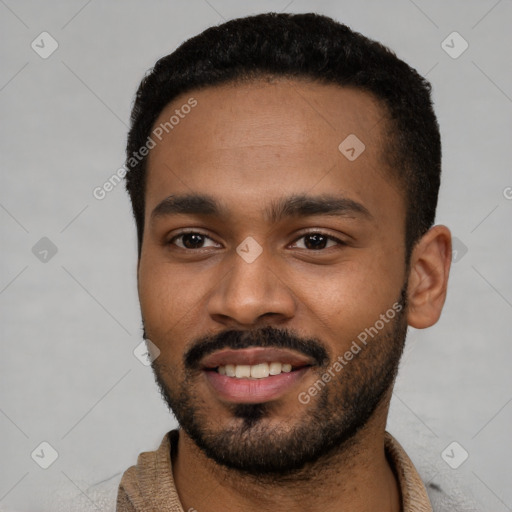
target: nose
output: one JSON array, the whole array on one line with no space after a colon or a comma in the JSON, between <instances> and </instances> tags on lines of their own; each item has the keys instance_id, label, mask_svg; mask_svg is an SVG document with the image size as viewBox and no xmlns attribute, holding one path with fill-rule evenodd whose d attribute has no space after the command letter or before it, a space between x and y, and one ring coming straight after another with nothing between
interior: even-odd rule
<instances>
[{"instance_id":1,"label":"nose","mask_svg":"<svg viewBox=\"0 0 512 512\"><path fill-rule=\"evenodd\" d=\"M263 251L253 262L246 261L237 253L233 252L231 268L217 285L210 296L208 304L208 312L211 318L216 321L232 328L239 326L251 326L271 319L273 324L281 324L293 317L296 309L296 301L292 290L283 273L278 270L271 260L272 256L267 254Z\"/></svg>"}]
</instances>

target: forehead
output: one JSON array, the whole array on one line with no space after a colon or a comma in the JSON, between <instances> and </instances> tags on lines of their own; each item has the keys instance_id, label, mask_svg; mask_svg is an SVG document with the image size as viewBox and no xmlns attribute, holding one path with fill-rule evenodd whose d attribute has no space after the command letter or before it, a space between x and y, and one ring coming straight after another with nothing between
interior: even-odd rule
<instances>
[{"instance_id":1,"label":"forehead","mask_svg":"<svg viewBox=\"0 0 512 512\"><path fill-rule=\"evenodd\" d=\"M299 145L303 147L302 156L313 155L327 149L336 149L343 135L355 134L374 150L381 135L381 123L385 118L383 106L370 94L357 89L303 80L299 81L281 78L272 81L260 79L241 83L230 83L194 91L180 96L163 109L154 126L162 132L157 142L165 142L152 151L152 157L168 149L170 144L182 150L179 156L188 161L193 157L201 158L205 152L218 152L224 147L269 145L284 148L291 146L297 151ZM197 105L187 114L181 114L180 119L175 115L181 112L192 97L197 101ZM191 135L202 142L189 154L183 152L189 144ZM170 120L174 126L165 128L165 123ZM279 139L274 138L279 133Z\"/></svg>"},{"instance_id":2,"label":"forehead","mask_svg":"<svg viewBox=\"0 0 512 512\"><path fill-rule=\"evenodd\" d=\"M177 98L162 111L153 128L153 132L160 127L159 137L152 136L156 144L150 151L147 168L146 211L151 211L159 201L173 193L207 193L231 201L261 203L264 196L272 200L287 194L304 194L311 191L321 195L336 190L356 200L374 201L379 197L397 202L396 184L390 182L383 156L385 149L385 110L373 96L360 90L301 80L278 79L273 81L263 80L217 86L191 91ZM195 103L193 108L183 107Z\"/></svg>"}]
</instances>

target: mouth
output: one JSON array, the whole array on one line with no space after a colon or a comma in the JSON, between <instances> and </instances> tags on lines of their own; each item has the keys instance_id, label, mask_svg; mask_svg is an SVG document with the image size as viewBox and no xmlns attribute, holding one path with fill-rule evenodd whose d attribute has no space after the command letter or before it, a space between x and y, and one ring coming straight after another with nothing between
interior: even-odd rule
<instances>
[{"instance_id":1,"label":"mouth","mask_svg":"<svg viewBox=\"0 0 512 512\"><path fill-rule=\"evenodd\" d=\"M278 399L293 389L315 363L311 358L290 350L261 348L260 346L237 350L228 349L222 350L208 356L201 361L201 367L209 385L220 400L232 403L262 403Z\"/></svg>"},{"instance_id":2,"label":"mouth","mask_svg":"<svg viewBox=\"0 0 512 512\"><path fill-rule=\"evenodd\" d=\"M289 363L274 362L268 363L267 362L251 365L237 364L239 365L230 364L218 366L216 370L221 375L225 375L229 377L240 378L260 379L281 374L282 373L288 373L296 370L299 368L295 368Z\"/></svg>"}]
</instances>

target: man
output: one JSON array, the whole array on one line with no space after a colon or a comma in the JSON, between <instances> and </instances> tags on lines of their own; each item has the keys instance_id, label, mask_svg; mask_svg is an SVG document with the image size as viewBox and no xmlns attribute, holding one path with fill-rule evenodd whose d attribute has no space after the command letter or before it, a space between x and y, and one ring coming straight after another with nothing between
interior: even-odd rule
<instances>
[{"instance_id":1,"label":"man","mask_svg":"<svg viewBox=\"0 0 512 512\"><path fill-rule=\"evenodd\" d=\"M385 429L390 400L408 325L421 329L437 323L445 300L451 256L451 236L446 226L433 226L440 180L441 147L438 125L432 108L429 83L383 46L326 17L312 14L291 15L270 13L234 20L204 31L158 62L137 90L127 148L127 186L136 220L139 246L138 286L144 329L157 383L181 427L165 435L158 451L140 454L138 462L124 473L118 490L117 511L196 511L273 510L410 512L432 510L427 491L408 455Z\"/></svg>"}]
</instances>

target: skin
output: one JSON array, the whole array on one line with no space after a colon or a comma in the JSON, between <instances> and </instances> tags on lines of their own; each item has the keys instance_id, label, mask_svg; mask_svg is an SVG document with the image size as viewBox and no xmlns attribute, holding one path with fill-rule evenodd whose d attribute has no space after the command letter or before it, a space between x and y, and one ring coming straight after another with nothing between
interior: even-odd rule
<instances>
[{"instance_id":1,"label":"skin","mask_svg":"<svg viewBox=\"0 0 512 512\"><path fill-rule=\"evenodd\" d=\"M428 328L438 320L445 300L451 256L451 234L445 226L435 226L414 246L408 273L405 264L405 202L403 192L384 166L382 153L386 148L384 113L378 102L367 93L337 86L282 79L212 87L188 93L168 104L154 126L166 120L192 95L199 104L149 153L144 236L138 270L139 297L147 335L161 350L159 360L171 370L166 383L172 389L183 377L182 357L193 338L230 329L249 329L269 325L289 328L322 339L332 359L349 349L348 343L394 304L404 283L408 277L407 323L416 328ZM288 480L269 486L219 465L205 456L184 432L180 432L178 453L172 467L183 510L214 511L298 510L319 511L343 510L396 512L400 510L398 485L384 454L384 434L391 390L349 449L335 455L326 467L308 467L308 482ZM273 224L264 212L272 201L294 194L322 195L335 193L363 204L372 217L362 215L290 217ZM171 194L207 193L226 206L226 216L182 214L150 217L156 206ZM199 379L192 385L213 428L223 429L232 421L228 410L204 380ZM298 402L296 389L281 398L269 421L290 422L300 418L307 406ZM367 147L355 161L347 160L337 146L350 134L355 134ZM237 246L249 235L261 245L262 254L249 264L236 253ZM169 241L185 228L208 236L202 249L183 249L183 239ZM328 242L326 249L312 250L305 247L305 231L333 236L346 243ZM303 390L311 386L317 377L308 372L299 386Z\"/></svg>"}]
</instances>

